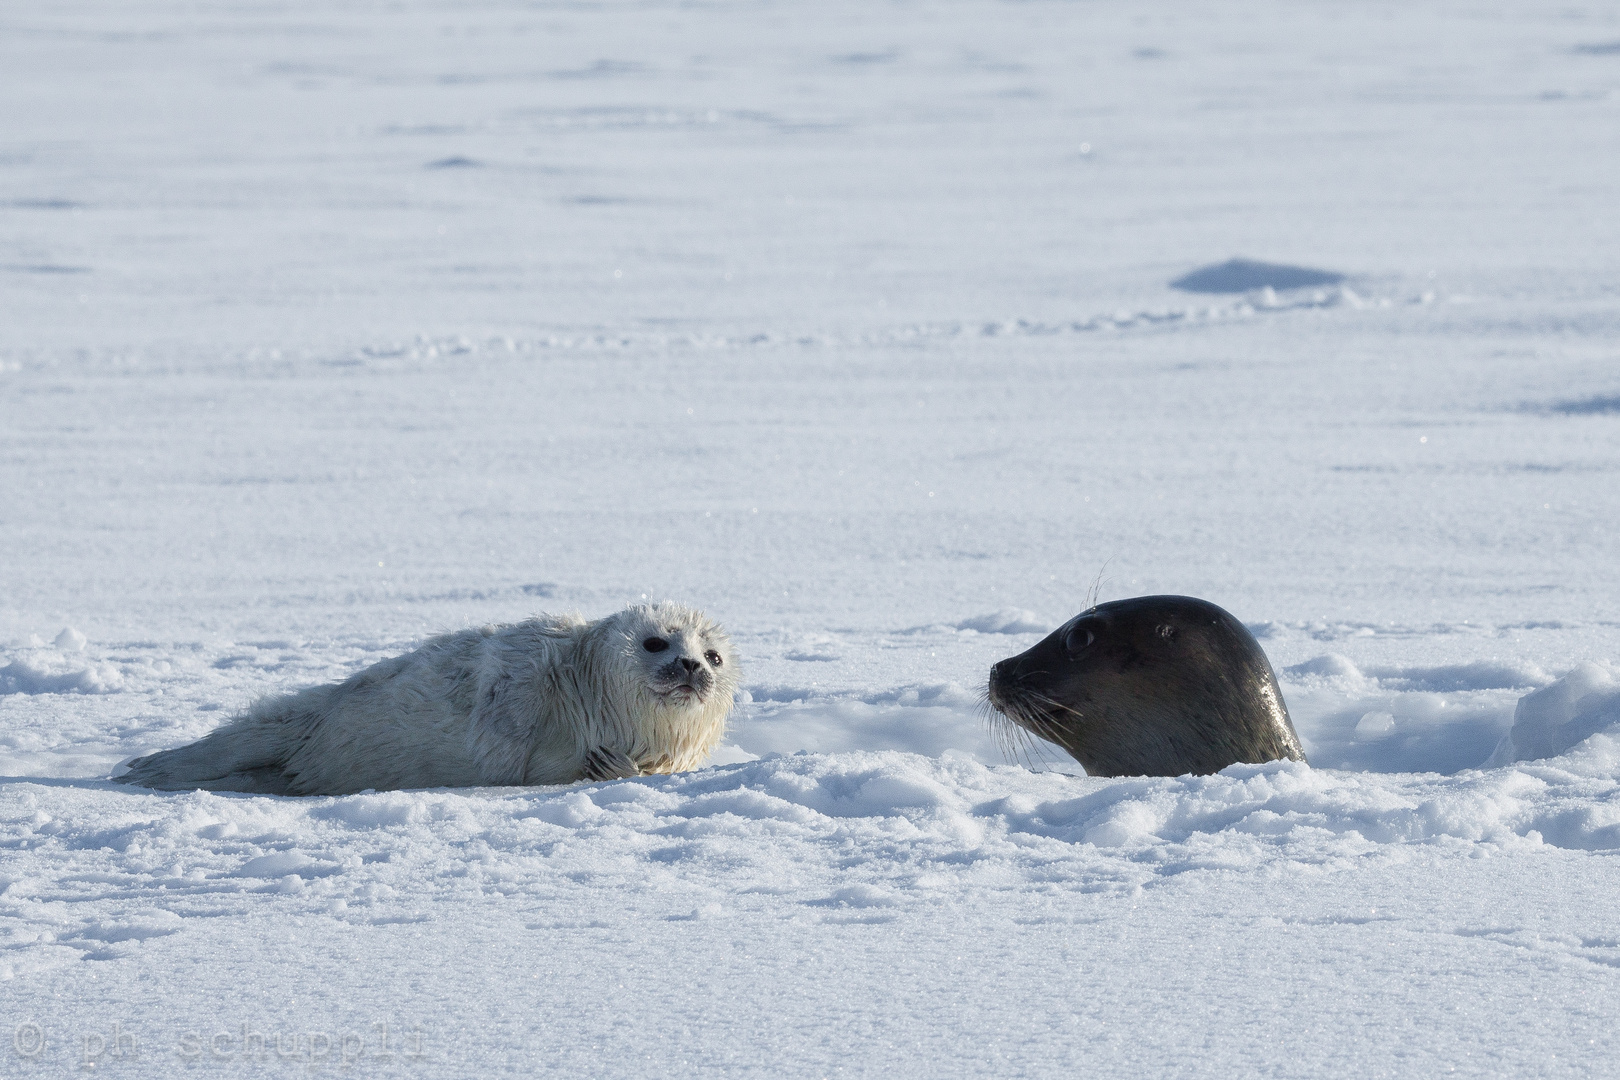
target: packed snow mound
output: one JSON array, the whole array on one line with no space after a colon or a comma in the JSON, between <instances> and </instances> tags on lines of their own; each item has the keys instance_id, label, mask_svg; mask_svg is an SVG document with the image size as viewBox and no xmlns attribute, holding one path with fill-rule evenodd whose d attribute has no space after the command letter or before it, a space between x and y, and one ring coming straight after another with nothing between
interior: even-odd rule
<instances>
[{"instance_id":1,"label":"packed snow mound","mask_svg":"<svg viewBox=\"0 0 1620 1080\"><path fill-rule=\"evenodd\" d=\"M1365 677L1353 662L1348 658L1336 653L1328 653L1285 668L1281 673L1285 678L1302 679L1312 678L1321 679L1339 679L1362 681Z\"/></svg>"},{"instance_id":2,"label":"packed snow mound","mask_svg":"<svg viewBox=\"0 0 1620 1080\"><path fill-rule=\"evenodd\" d=\"M1539 665L1528 661L1482 661L1442 665L1371 665L1363 668L1341 654L1328 653L1284 668L1280 674L1286 679L1309 684L1331 682L1346 688L1374 685L1391 691L1443 693L1540 687L1553 681L1553 677Z\"/></svg>"},{"instance_id":3,"label":"packed snow mound","mask_svg":"<svg viewBox=\"0 0 1620 1080\"><path fill-rule=\"evenodd\" d=\"M552 910L590 910L557 894L597 895L603 887L671 897L697 890L730 903L764 892L788 907L868 911L986 890L1039 889L1055 881L1085 891L1134 891L1196 870L1254 874L1278 864L1346 868L1408 848L1620 850L1620 740L1601 735L1567 758L1454 777L1348 774L1287 762L1233 766L1213 776L1113 780L984 766L960 754L931 758L900 752L791 755L679 774L556 788L491 788L370 793L336 798L287 798L207 793L153 793L97 782L52 786L16 781L0 787L0 841L10 853L6 894L19 924L38 923L8 957L16 971L82 957L124 955L151 934L172 934L257 896L278 896L287 914L325 912L358 923L390 923L433 902L531 894L553 897Z\"/></svg>"},{"instance_id":4,"label":"packed snow mound","mask_svg":"<svg viewBox=\"0 0 1620 1080\"><path fill-rule=\"evenodd\" d=\"M957 630L972 630L980 633L1013 635L1020 634L1046 633L1054 627L1054 623L1031 611L1015 608L1004 608L997 611L972 617L954 625Z\"/></svg>"},{"instance_id":5,"label":"packed snow mound","mask_svg":"<svg viewBox=\"0 0 1620 1080\"><path fill-rule=\"evenodd\" d=\"M1594 734L1620 725L1620 682L1607 670L1595 664L1583 663L1554 683L1520 698L1515 710L1513 726L1501 740L1486 765L1493 766L1552 757L1576 746Z\"/></svg>"},{"instance_id":6,"label":"packed snow mound","mask_svg":"<svg viewBox=\"0 0 1620 1080\"><path fill-rule=\"evenodd\" d=\"M1342 654L1328 653L1283 668L1278 672L1286 702L1312 765L1322 768L1385 773L1434 772L1449 775L1481 767L1511 725L1513 709L1519 695L1552 682L1554 678L1537 664L1523 661L1487 661L1439 665L1369 665L1364 669Z\"/></svg>"},{"instance_id":7,"label":"packed snow mound","mask_svg":"<svg viewBox=\"0 0 1620 1080\"><path fill-rule=\"evenodd\" d=\"M1293 289L1339 284L1346 276L1336 272L1234 257L1225 262L1194 270L1171 282L1170 287L1189 292L1219 294L1243 293L1263 289Z\"/></svg>"}]
</instances>

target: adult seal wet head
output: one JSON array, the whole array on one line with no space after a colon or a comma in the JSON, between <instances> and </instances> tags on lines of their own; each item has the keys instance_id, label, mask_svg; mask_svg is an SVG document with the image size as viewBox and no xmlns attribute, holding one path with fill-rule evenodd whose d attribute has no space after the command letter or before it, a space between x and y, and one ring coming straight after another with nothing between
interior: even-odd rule
<instances>
[{"instance_id":1,"label":"adult seal wet head","mask_svg":"<svg viewBox=\"0 0 1620 1080\"><path fill-rule=\"evenodd\" d=\"M1208 774L1235 763L1306 759L1273 671L1257 641L1237 619L1213 603L1191 597L1160 595L1113 601L1086 610L1024 653L994 665L987 690L990 704L1016 726L1065 748L1092 776Z\"/></svg>"}]
</instances>

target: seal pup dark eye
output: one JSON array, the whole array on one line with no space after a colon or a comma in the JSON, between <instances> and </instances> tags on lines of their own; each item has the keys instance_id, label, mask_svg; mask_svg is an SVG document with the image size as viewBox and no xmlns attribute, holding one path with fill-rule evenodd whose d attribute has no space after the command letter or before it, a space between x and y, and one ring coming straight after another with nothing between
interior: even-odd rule
<instances>
[{"instance_id":1,"label":"seal pup dark eye","mask_svg":"<svg viewBox=\"0 0 1620 1080\"><path fill-rule=\"evenodd\" d=\"M666 650L669 646L668 641L662 638L656 636L645 639L642 643L643 648L650 653L658 653Z\"/></svg>"},{"instance_id":2,"label":"seal pup dark eye","mask_svg":"<svg viewBox=\"0 0 1620 1080\"><path fill-rule=\"evenodd\" d=\"M714 650L710 650L705 653L705 658L713 667L718 668L723 666L723 660L720 654Z\"/></svg>"},{"instance_id":3,"label":"seal pup dark eye","mask_svg":"<svg viewBox=\"0 0 1620 1080\"><path fill-rule=\"evenodd\" d=\"M1095 639L1094 634L1086 627L1077 625L1071 628L1065 636L1064 643L1065 649L1072 654L1079 653L1092 644Z\"/></svg>"}]
</instances>

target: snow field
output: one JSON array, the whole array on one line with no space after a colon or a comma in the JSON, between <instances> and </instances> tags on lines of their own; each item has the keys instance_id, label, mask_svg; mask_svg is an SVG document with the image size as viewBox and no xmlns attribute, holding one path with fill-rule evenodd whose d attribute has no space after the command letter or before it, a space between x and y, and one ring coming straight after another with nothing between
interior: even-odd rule
<instances>
[{"instance_id":1,"label":"snow field","mask_svg":"<svg viewBox=\"0 0 1620 1080\"><path fill-rule=\"evenodd\" d=\"M1617 942L1620 387L1615 376L1619 27L1602 9L1232 4L649 4L87 3L44 0L0 13L0 808L0 1074L13 1075L746 1076L1594 1076L1614 1071ZM669 597L704 608L733 633L749 692L713 768L578 788L399 792L299 801L130 791L104 780L127 757L194 739L262 694L340 678L443 629ZM1158 591L1208 596L1249 623L1274 663L1313 766L1241 767L1215 777L1100 781L1030 744L1002 744L977 700L987 670L1090 602Z\"/></svg>"},{"instance_id":2,"label":"snow field","mask_svg":"<svg viewBox=\"0 0 1620 1080\"><path fill-rule=\"evenodd\" d=\"M187 1061L193 1035L230 1034L214 1067L339 1066L309 1034L369 1039L368 1066L411 1076L540 1063L580 1067L607 1052L618 1069L696 1076L714 1068L864 1074L927 1063L949 1075L1068 1067L1129 1068L1145 1059L1196 1070L1217 1053L1245 1074L1296 1073L1351 1059L1377 1067L1492 1069L1532 1064L1533 1053L1489 1037L1506 1007L1521 1021L1549 1024L1568 1068L1593 1068L1612 1047L1613 983L1592 977L1620 960L1615 936L1557 930L1614 883L1609 861L1587 854L1620 842L1620 815L1592 811L1612 798L1618 741L1601 735L1569 758L1461 778L1357 776L1284 764L1235 768L1215 777L1105 782L891 752L781 757L687 774L546 792L473 790L285 800L213 795L131 796L106 784L6 786L3 841L12 851L6 892L12 980L48 988L85 963L108 972L93 994L51 1013L52 1062L75 1065L82 1049L68 1034L103 1031L109 1016L137 1016L144 1063ZM299 1036L300 1057L260 1060L239 1041L247 1029ZM424 1039L423 1057L378 1060L379 1022ZM346 958L361 960L375 993L354 1000L334 991ZM1471 1010L1458 1015L1443 987L1460 977L1476 990ZM647 1015L668 1019L651 1048L633 1026ZM1273 1000L1273 1015L1252 1014L1256 994ZM1177 1024L1147 1021L1172 1002ZM140 1005L155 983L166 1004Z\"/></svg>"}]
</instances>

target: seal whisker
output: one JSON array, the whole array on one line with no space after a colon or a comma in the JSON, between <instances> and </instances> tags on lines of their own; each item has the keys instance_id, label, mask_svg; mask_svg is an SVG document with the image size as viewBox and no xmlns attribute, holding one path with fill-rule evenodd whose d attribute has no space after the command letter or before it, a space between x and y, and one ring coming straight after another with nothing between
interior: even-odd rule
<instances>
[{"instance_id":1,"label":"seal whisker","mask_svg":"<svg viewBox=\"0 0 1620 1080\"><path fill-rule=\"evenodd\" d=\"M1037 765L1046 765L1046 757L1044 748L1024 725L996 707L990 700L990 691L988 685L980 692L978 707L979 714L988 724L998 749L1009 762L1023 765L1033 771L1041 771ZM1009 707L1018 708L1009 702Z\"/></svg>"},{"instance_id":2,"label":"seal whisker","mask_svg":"<svg viewBox=\"0 0 1620 1080\"><path fill-rule=\"evenodd\" d=\"M1103 562L1087 594L1086 601L1086 610L1090 611L1096 608L1107 567L1112 560L1112 556Z\"/></svg>"},{"instance_id":3,"label":"seal whisker","mask_svg":"<svg viewBox=\"0 0 1620 1080\"><path fill-rule=\"evenodd\" d=\"M1046 695L1033 691L1025 691L1040 703L1053 709L1068 713L1080 719L1085 719L1084 714L1075 708Z\"/></svg>"}]
</instances>

